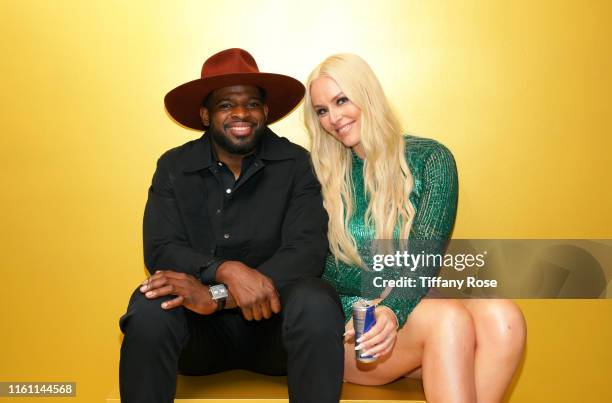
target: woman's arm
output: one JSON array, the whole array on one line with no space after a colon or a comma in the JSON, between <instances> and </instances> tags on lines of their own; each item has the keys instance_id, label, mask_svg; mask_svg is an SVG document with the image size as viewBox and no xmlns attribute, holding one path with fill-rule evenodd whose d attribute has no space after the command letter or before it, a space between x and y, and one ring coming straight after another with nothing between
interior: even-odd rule
<instances>
[{"instance_id":1,"label":"woman's arm","mask_svg":"<svg viewBox=\"0 0 612 403\"><path fill-rule=\"evenodd\" d=\"M409 247L409 252L418 253L424 250L428 253L444 253L453 227L456 213L458 194L458 186L457 173L455 161L450 151L440 143L432 142L431 150L425 161L422 175L423 187L421 196L416 207L416 214L412 226ZM428 287L421 287L418 276L434 276L440 268L424 267L417 267L416 270L404 274L408 276L416 277L418 288L394 288L389 295L379 304L390 308L396 315L400 328L404 325L409 314L428 291Z\"/></svg>"}]
</instances>

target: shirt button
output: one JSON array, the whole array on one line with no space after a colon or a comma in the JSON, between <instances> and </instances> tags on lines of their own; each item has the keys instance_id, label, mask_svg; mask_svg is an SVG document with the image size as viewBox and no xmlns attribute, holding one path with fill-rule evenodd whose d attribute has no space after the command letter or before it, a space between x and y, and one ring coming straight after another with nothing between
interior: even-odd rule
<instances>
[{"instance_id":1,"label":"shirt button","mask_svg":"<svg viewBox=\"0 0 612 403\"><path fill-rule=\"evenodd\" d=\"M218 214L222 213L221 212L221 209L217 209L216 212Z\"/></svg>"},{"instance_id":2,"label":"shirt button","mask_svg":"<svg viewBox=\"0 0 612 403\"><path fill-rule=\"evenodd\" d=\"M222 166L224 165L220 162L218 162L218 166Z\"/></svg>"},{"instance_id":3,"label":"shirt button","mask_svg":"<svg viewBox=\"0 0 612 403\"><path fill-rule=\"evenodd\" d=\"M231 189L229 187L227 190L226 188L226 193L229 194L231 193Z\"/></svg>"},{"instance_id":4,"label":"shirt button","mask_svg":"<svg viewBox=\"0 0 612 403\"><path fill-rule=\"evenodd\" d=\"M228 233L224 234L224 238L227 239L231 238L230 237L230 234L226 234Z\"/></svg>"}]
</instances>

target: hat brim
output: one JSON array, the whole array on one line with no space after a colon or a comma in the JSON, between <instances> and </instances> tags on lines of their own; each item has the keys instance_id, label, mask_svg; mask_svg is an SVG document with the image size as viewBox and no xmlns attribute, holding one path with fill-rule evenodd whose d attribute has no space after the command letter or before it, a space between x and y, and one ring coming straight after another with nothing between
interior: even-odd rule
<instances>
[{"instance_id":1,"label":"hat brim","mask_svg":"<svg viewBox=\"0 0 612 403\"><path fill-rule=\"evenodd\" d=\"M291 112L301 101L305 92L304 86L297 80L288 76L271 73L236 73L216 76L193 80L177 87L170 91L164 98L165 107L174 120L187 127L198 130L204 130L199 111L206 96L213 91L220 88L237 85L253 85L263 88L266 92L266 103L269 109L267 124L276 122Z\"/></svg>"}]
</instances>

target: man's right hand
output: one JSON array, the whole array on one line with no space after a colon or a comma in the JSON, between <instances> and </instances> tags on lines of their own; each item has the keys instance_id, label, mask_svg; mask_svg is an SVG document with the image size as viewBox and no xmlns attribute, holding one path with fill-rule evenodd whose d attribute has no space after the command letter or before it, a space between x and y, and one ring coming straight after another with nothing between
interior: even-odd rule
<instances>
[{"instance_id":1,"label":"man's right hand","mask_svg":"<svg viewBox=\"0 0 612 403\"><path fill-rule=\"evenodd\" d=\"M226 285L237 306L241 308L243 316L247 320L260 320L263 318L270 318L273 313L280 313L281 306L278 294L271 279L257 271L238 261L225 261L218 267L216 275L216 281Z\"/></svg>"}]
</instances>

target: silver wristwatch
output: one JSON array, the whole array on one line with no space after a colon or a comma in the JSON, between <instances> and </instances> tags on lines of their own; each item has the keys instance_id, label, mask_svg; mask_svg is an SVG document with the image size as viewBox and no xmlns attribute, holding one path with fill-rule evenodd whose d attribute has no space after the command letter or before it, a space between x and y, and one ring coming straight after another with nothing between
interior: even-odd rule
<instances>
[{"instance_id":1,"label":"silver wristwatch","mask_svg":"<svg viewBox=\"0 0 612 403\"><path fill-rule=\"evenodd\" d=\"M228 295L227 287L223 284L218 284L216 285L209 286L209 290L212 300L217 302L217 307L216 312L224 309Z\"/></svg>"}]
</instances>

